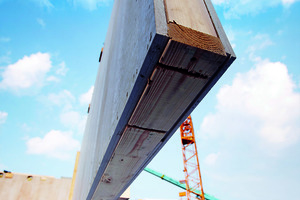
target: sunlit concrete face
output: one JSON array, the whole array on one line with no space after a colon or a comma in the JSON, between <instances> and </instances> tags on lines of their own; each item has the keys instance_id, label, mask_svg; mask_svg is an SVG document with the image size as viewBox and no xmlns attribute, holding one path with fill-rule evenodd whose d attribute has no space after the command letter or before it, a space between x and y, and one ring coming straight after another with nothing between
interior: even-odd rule
<instances>
[{"instance_id":1,"label":"sunlit concrete face","mask_svg":"<svg viewBox=\"0 0 300 200\"><path fill-rule=\"evenodd\" d=\"M117 199L170 138L182 122L204 97L233 61L235 56L213 9L210 1L192 0L187 4L183 4L180 0L167 0L123 1L119 0L115 3L96 82L84 136L74 191L74 199ZM199 15L197 8L201 8L203 12Z\"/></svg>"},{"instance_id":2,"label":"sunlit concrete face","mask_svg":"<svg viewBox=\"0 0 300 200\"><path fill-rule=\"evenodd\" d=\"M16 173L12 172L13 173L6 173L2 176L0 176L0 199L6 200L25 199L32 199L55 200L65 200L69 198L70 191L72 179L70 178L62 178L58 179L53 177L36 175Z\"/></svg>"}]
</instances>

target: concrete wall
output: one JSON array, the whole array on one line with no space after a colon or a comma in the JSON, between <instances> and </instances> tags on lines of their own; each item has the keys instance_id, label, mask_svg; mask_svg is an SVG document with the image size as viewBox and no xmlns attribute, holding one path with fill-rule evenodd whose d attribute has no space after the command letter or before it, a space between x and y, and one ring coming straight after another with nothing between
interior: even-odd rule
<instances>
[{"instance_id":1,"label":"concrete wall","mask_svg":"<svg viewBox=\"0 0 300 200\"><path fill-rule=\"evenodd\" d=\"M53 177L33 175L31 180L27 178L30 174L11 173L12 177L8 179L6 174L0 178L0 199L5 200L67 200L69 196L71 184L71 178L62 178L58 179Z\"/></svg>"}]
</instances>

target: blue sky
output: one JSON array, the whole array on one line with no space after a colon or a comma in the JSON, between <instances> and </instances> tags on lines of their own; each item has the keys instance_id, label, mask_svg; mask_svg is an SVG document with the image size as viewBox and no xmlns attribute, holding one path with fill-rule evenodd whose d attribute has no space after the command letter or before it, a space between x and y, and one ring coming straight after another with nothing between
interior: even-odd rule
<instances>
[{"instance_id":1,"label":"blue sky","mask_svg":"<svg viewBox=\"0 0 300 200\"><path fill-rule=\"evenodd\" d=\"M204 191L217 197L221 200L280 199L295 199L300 186L300 141L300 38L300 3L296 0L265 0L257 1L235 0L213 0L216 10L238 58L235 62L192 114L197 140L198 150L204 187ZM91 96L98 67L98 57L105 38L113 3L113 0L64 0L60 1L42 0L0 0L0 170L4 169L18 172L53 176L57 177L64 176L71 177L75 160L76 151L80 149L87 109ZM132 199L178 199L179 189L147 173L143 172L131 186ZM184 177L179 133L178 131L152 162L148 166L181 181Z\"/></svg>"}]
</instances>

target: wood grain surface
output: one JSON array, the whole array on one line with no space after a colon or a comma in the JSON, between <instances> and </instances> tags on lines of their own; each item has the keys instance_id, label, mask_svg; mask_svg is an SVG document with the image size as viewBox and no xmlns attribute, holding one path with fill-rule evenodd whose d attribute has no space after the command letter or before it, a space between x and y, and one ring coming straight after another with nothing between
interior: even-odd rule
<instances>
[{"instance_id":1,"label":"wood grain surface","mask_svg":"<svg viewBox=\"0 0 300 200\"><path fill-rule=\"evenodd\" d=\"M217 37L217 34L215 30L212 22L203 0L164 0L165 4L166 13L168 22L174 22L183 26L188 27L194 30L208 34Z\"/></svg>"}]
</instances>

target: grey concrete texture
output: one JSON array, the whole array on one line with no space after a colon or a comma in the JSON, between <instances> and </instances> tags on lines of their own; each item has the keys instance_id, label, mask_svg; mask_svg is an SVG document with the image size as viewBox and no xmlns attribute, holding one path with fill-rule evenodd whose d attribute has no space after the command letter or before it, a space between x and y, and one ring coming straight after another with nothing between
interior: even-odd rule
<instances>
[{"instance_id":1,"label":"grey concrete texture","mask_svg":"<svg viewBox=\"0 0 300 200\"><path fill-rule=\"evenodd\" d=\"M234 53L211 4L210 0L190 0L187 5L178 0L146 0L142 1L124 0L115 0L114 6L96 81L93 95L82 144L73 198L75 200L90 199L105 200L118 198L159 151L191 112L196 107L235 59ZM203 14L199 15L194 8L202 8Z\"/></svg>"}]
</instances>

